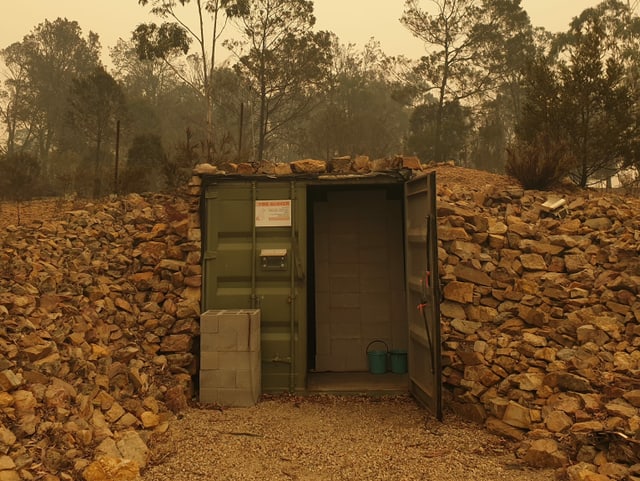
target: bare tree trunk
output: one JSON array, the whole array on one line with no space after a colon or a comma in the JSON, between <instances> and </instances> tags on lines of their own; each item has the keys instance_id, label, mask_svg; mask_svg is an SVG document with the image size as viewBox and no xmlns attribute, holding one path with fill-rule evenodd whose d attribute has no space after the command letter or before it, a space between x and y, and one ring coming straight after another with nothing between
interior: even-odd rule
<instances>
[{"instance_id":1,"label":"bare tree trunk","mask_svg":"<svg viewBox=\"0 0 640 481\"><path fill-rule=\"evenodd\" d=\"M96 147L94 171L94 176L93 197L97 199L100 195L101 191L100 164L101 142L101 136L102 135L98 134L98 138L96 143Z\"/></svg>"}]
</instances>

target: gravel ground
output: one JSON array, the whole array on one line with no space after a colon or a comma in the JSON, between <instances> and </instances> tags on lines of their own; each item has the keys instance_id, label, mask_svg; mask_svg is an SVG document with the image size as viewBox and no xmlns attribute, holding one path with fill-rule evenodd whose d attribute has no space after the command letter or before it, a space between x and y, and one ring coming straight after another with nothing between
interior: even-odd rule
<instances>
[{"instance_id":1,"label":"gravel ground","mask_svg":"<svg viewBox=\"0 0 640 481\"><path fill-rule=\"evenodd\" d=\"M168 432L155 438L153 443L154 459L143 475L143 481L240 480L294 480L317 481L337 480L506 481L546 481L556 479L553 471L532 470L522 466L513 454L514 447L508 442L487 432L477 425L463 421L448 412L443 422L438 422L407 395L381 398L353 396L345 397L324 395L308 397L286 396L268 397L252 408L216 409L190 408L182 412Z\"/></svg>"}]
</instances>

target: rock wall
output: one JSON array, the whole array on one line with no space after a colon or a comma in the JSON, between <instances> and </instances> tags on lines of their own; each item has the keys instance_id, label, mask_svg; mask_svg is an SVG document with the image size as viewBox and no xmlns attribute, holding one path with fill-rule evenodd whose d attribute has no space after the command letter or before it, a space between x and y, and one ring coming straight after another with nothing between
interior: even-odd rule
<instances>
[{"instance_id":1,"label":"rock wall","mask_svg":"<svg viewBox=\"0 0 640 481\"><path fill-rule=\"evenodd\" d=\"M165 431L174 413L186 405L197 361L191 349L198 333L201 276L200 265L200 236L196 197L133 194L65 213L59 220L43 220L22 226L8 226L0 235L0 479L44 479L48 481L77 479L96 480L132 479L153 455L147 446L154 433Z\"/></svg>"},{"instance_id":2,"label":"rock wall","mask_svg":"<svg viewBox=\"0 0 640 481\"><path fill-rule=\"evenodd\" d=\"M487 185L475 188L443 184L438 186L439 252L442 285L443 373L448 405L464 416L485 424L491 431L522 441L519 453L531 466L561 466L578 461L570 470L571 479L585 479L582 473L596 471L606 479L636 479L640 452L640 298L640 200L588 191L546 193ZM549 199L565 199L567 209L550 213L542 206Z\"/></svg>"}]
</instances>

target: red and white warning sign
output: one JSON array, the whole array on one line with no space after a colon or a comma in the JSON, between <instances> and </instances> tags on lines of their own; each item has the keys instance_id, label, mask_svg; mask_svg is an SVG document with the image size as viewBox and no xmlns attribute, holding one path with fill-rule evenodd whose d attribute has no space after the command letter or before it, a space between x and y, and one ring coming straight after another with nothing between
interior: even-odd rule
<instances>
[{"instance_id":1,"label":"red and white warning sign","mask_svg":"<svg viewBox=\"0 0 640 481\"><path fill-rule=\"evenodd\" d=\"M291 214L291 200L261 200L256 201L255 210L255 227L287 227L292 225Z\"/></svg>"}]
</instances>

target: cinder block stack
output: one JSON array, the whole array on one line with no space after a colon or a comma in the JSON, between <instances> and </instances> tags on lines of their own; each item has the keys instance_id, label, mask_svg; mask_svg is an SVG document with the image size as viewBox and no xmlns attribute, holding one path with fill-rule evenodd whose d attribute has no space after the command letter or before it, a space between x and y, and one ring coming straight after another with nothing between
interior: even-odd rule
<instances>
[{"instance_id":1,"label":"cinder block stack","mask_svg":"<svg viewBox=\"0 0 640 481\"><path fill-rule=\"evenodd\" d=\"M201 354L200 377L200 402L235 407L253 406L257 401L261 392L260 326L260 310L209 310L201 315Z\"/></svg>"}]
</instances>

